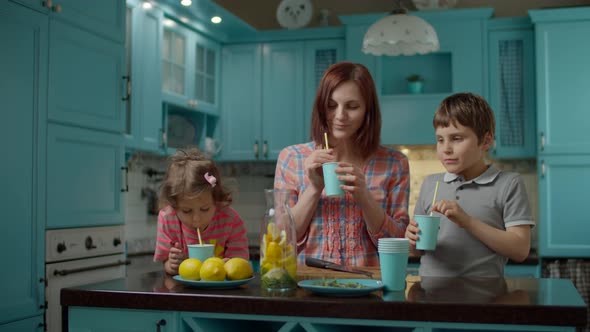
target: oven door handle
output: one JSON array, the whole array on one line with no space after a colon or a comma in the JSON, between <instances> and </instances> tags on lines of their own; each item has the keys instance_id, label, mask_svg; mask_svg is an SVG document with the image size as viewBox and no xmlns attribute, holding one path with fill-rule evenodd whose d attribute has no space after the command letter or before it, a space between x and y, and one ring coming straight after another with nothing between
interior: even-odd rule
<instances>
[{"instance_id":1,"label":"oven door handle","mask_svg":"<svg viewBox=\"0 0 590 332\"><path fill-rule=\"evenodd\" d=\"M123 261L119 260L117 262L92 266L81 268L76 269L72 269L56 270L53 272L54 276L61 275L59 276L64 276L77 273L89 271L106 268L119 266L123 265L127 265L131 264L131 260L127 260Z\"/></svg>"}]
</instances>

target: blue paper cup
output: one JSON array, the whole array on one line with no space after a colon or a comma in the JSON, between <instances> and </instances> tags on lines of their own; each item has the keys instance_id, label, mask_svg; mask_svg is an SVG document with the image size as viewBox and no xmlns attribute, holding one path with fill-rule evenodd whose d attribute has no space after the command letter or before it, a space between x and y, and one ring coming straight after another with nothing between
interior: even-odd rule
<instances>
[{"instance_id":1,"label":"blue paper cup","mask_svg":"<svg viewBox=\"0 0 590 332\"><path fill-rule=\"evenodd\" d=\"M385 253L379 252L379 257L382 281L384 285L384 289L387 291L400 291L405 290L405 286L406 272L408 260L408 252L392 253Z\"/></svg>"},{"instance_id":2,"label":"blue paper cup","mask_svg":"<svg viewBox=\"0 0 590 332\"><path fill-rule=\"evenodd\" d=\"M418 235L419 239L416 241L416 249L421 250L435 250L437 242L438 235L440 223L440 216L419 215L415 215L413 219L417 222L420 232Z\"/></svg>"},{"instance_id":3,"label":"blue paper cup","mask_svg":"<svg viewBox=\"0 0 590 332\"><path fill-rule=\"evenodd\" d=\"M338 166L338 162L332 162L328 163L324 163L322 166L325 188L326 196L344 196L344 191L339 186L344 183L338 179L338 174L336 174L334 170Z\"/></svg>"},{"instance_id":4,"label":"blue paper cup","mask_svg":"<svg viewBox=\"0 0 590 332\"><path fill-rule=\"evenodd\" d=\"M189 258L195 258L202 262L204 262L206 259L214 256L214 244L202 244L204 245L196 244L189 244L188 247L188 252Z\"/></svg>"}]
</instances>

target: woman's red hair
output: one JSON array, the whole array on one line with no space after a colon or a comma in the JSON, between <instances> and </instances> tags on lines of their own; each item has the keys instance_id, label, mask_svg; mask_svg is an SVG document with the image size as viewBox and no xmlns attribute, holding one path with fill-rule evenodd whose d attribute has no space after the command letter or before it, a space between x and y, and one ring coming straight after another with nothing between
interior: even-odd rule
<instances>
[{"instance_id":1,"label":"woman's red hair","mask_svg":"<svg viewBox=\"0 0 590 332\"><path fill-rule=\"evenodd\" d=\"M330 128L327 123L327 119L326 115L330 99L333 92L341 83L348 81L353 81L357 85L364 100L366 112L364 121L355 136L354 141L364 159L366 158L377 150L380 143L381 117L379 105L374 82L367 68L361 64L348 62L339 62L329 67L325 72L318 87L313 107L311 129L311 139L318 145L322 145L324 141L324 133L330 133Z\"/></svg>"}]
</instances>

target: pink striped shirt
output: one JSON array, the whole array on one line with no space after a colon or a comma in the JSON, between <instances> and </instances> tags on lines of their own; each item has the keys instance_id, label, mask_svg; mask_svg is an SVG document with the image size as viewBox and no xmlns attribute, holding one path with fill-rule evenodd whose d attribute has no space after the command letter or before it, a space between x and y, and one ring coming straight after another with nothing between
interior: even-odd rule
<instances>
[{"instance_id":1,"label":"pink striped shirt","mask_svg":"<svg viewBox=\"0 0 590 332\"><path fill-rule=\"evenodd\" d=\"M217 208L209 226L201 233L202 242L215 244L215 255L222 258L241 257L249 260L248 242L246 229L242 220L237 212L230 207L225 207L221 208ZM194 244L199 243L198 232L186 226L179 220L176 212L170 205L160 210L158 221L155 253L154 254L154 261L167 261L171 244L179 241L184 251L185 257L188 257L188 244Z\"/></svg>"}]
</instances>

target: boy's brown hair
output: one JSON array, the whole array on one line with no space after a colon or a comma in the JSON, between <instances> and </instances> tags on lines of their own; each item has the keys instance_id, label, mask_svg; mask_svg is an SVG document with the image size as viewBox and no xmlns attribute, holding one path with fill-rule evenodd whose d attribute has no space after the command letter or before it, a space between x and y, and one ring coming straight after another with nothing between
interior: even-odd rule
<instances>
[{"instance_id":1,"label":"boy's brown hair","mask_svg":"<svg viewBox=\"0 0 590 332\"><path fill-rule=\"evenodd\" d=\"M161 186L159 195L160 205L171 205L173 208L177 208L179 199L194 197L207 190L211 190L214 202L220 206L228 206L232 201L231 193L225 189L222 185L219 171L215 163L199 150L195 148L189 148L185 149L179 149L175 154L170 157L170 162ZM216 185L212 186L205 177L206 173L216 178Z\"/></svg>"},{"instance_id":2,"label":"boy's brown hair","mask_svg":"<svg viewBox=\"0 0 590 332\"><path fill-rule=\"evenodd\" d=\"M445 127L459 123L463 126L471 128L475 133L478 138L478 145L484 141L484 137L489 133L493 139L495 132L495 120L493 111L484 98L478 95L471 93L456 93L445 98L440 104L434 116L433 123L434 128Z\"/></svg>"}]
</instances>

